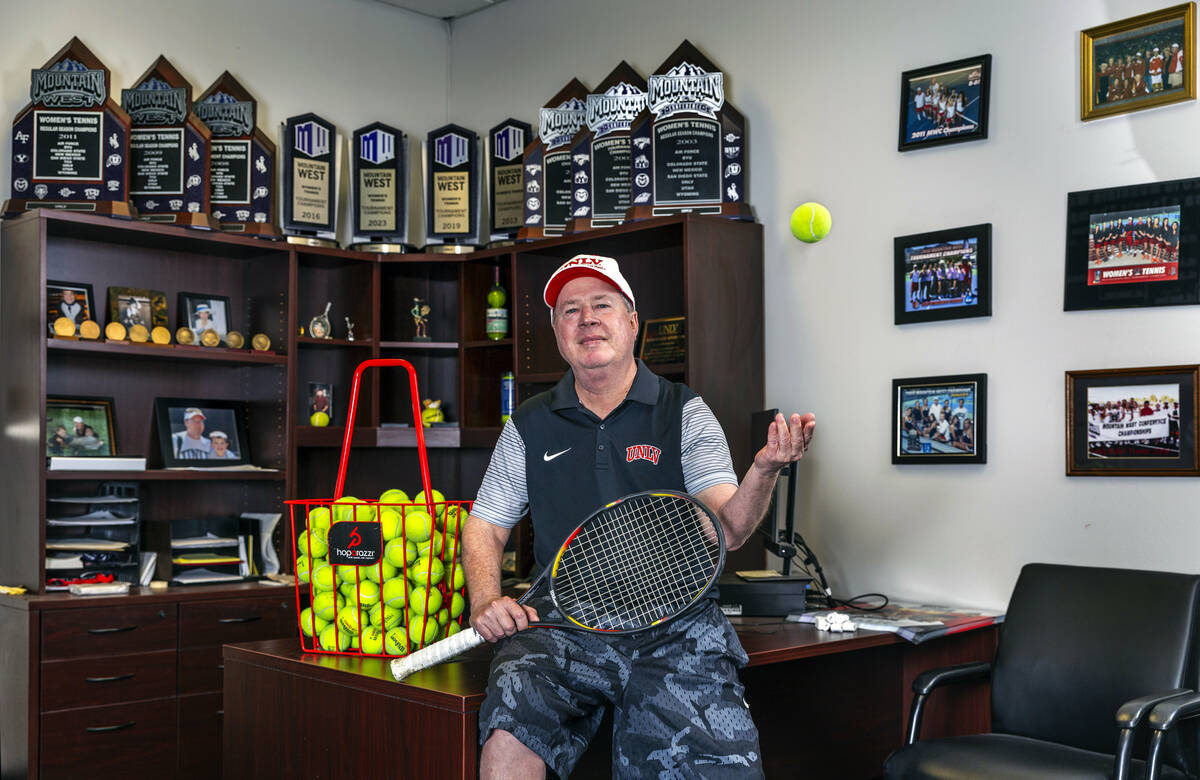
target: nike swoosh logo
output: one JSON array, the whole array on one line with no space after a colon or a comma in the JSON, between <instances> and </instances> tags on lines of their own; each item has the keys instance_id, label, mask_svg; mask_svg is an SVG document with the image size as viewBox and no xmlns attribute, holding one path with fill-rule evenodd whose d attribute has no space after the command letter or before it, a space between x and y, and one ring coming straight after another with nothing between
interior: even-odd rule
<instances>
[{"instance_id":1,"label":"nike swoosh logo","mask_svg":"<svg viewBox=\"0 0 1200 780\"><path fill-rule=\"evenodd\" d=\"M562 455L570 451L570 447L552 455L547 452L544 453L543 458L545 462L549 462Z\"/></svg>"}]
</instances>

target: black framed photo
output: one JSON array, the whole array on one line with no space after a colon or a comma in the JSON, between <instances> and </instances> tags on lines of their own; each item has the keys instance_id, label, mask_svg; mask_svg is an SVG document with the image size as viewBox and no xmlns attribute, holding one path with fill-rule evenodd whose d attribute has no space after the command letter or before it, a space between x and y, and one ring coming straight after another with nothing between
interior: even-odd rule
<instances>
[{"instance_id":1,"label":"black framed photo","mask_svg":"<svg viewBox=\"0 0 1200 780\"><path fill-rule=\"evenodd\" d=\"M116 455L116 428L113 399L105 397L61 397L53 396L46 399L46 456L102 457Z\"/></svg>"},{"instance_id":2,"label":"black framed photo","mask_svg":"<svg viewBox=\"0 0 1200 780\"><path fill-rule=\"evenodd\" d=\"M46 284L46 301L47 325L50 333L54 333L53 323L60 317L67 317L75 326L77 331L79 325L87 320L97 321L93 288L91 284L48 280Z\"/></svg>"},{"instance_id":3,"label":"black framed photo","mask_svg":"<svg viewBox=\"0 0 1200 780\"><path fill-rule=\"evenodd\" d=\"M1196 39L1194 1L1094 27L1081 31L1081 119L1085 121L1196 98L1195 65L1191 48Z\"/></svg>"},{"instance_id":4,"label":"black framed photo","mask_svg":"<svg viewBox=\"0 0 1200 780\"><path fill-rule=\"evenodd\" d=\"M1200 179L1194 178L1069 193L1068 200L1064 310L1074 310L1200 304L1200 255L1197 251L1197 234L1200 223Z\"/></svg>"},{"instance_id":5,"label":"black framed photo","mask_svg":"<svg viewBox=\"0 0 1200 780\"><path fill-rule=\"evenodd\" d=\"M921 322L990 316L992 312L991 277L991 223L924 233L894 238L894 320L896 325Z\"/></svg>"},{"instance_id":6,"label":"black framed photo","mask_svg":"<svg viewBox=\"0 0 1200 780\"><path fill-rule=\"evenodd\" d=\"M317 424L315 415L322 413L326 416L322 424L327 426L333 418L333 383L309 383L309 398L308 417L311 424Z\"/></svg>"},{"instance_id":7,"label":"black framed photo","mask_svg":"<svg viewBox=\"0 0 1200 780\"><path fill-rule=\"evenodd\" d=\"M224 342L226 334L233 329L232 324L230 299L226 296L203 293L179 292L179 327L188 327L198 335L211 327Z\"/></svg>"},{"instance_id":8,"label":"black framed photo","mask_svg":"<svg viewBox=\"0 0 1200 780\"><path fill-rule=\"evenodd\" d=\"M907 71L901 77L899 133L899 152L925 147L983 139L987 137L991 62L991 54L979 56Z\"/></svg>"},{"instance_id":9,"label":"black framed photo","mask_svg":"<svg viewBox=\"0 0 1200 780\"><path fill-rule=\"evenodd\" d=\"M251 464L245 424L244 404L236 401L183 398L156 398L155 403L155 416L160 447L165 467L215 467Z\"/></svg>"},{"instance_id":10,"label":"black framed photo","mask_svg":"<svg viewBox=\"0 0 1200 780\"><path fill-rule=\"evenodd\" d=\"M986 464L986 410L987 374L963 374L955 375L893 379L892 463L897 464L966 463Z\"/></svg>"},{"instance_id":11,"label":"black framed photo","mask_svg":"<svg viewBox=\"0 0 1200 780\"><path fill-rule=\"evenodd\" d=\"M1200 365L1066 371L1066 472L1068 476L1200 476L1197 446L1197 393Z\"/></svg>"},{"instance_id":12,"label":"black framed photo","mask_svg":"<svg viewBox=\"0 0 1200 780\"><path fill-rule=\"evenodd\" d=\"M108 321L121 323L127 330L135 325L143 325L148 331L156 327L166 327L168 323L166 296L161 291L127 287L109 287L107 291L108 303Z\"/></svg>"}]
</instances>

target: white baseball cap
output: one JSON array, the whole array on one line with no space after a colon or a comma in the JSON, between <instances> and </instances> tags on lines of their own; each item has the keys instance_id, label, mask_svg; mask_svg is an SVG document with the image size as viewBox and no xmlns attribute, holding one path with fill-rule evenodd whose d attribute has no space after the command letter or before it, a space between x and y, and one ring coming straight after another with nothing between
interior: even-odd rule
<instances>
[{"instance_id":1,"label":"white baseball cap","mask_svg":"<svg viewBox=\"0 0 1200 780\"><path fill-rule=\"evenodd\" d=\"M198 416L206 420L206 416L199 408L186 408L184 416L184 420L185 422L193 417Z\"/></svg>"},{"instance_id":2,"label":"white baseball cap","mask_svg":"<svg viewBox=\"0 0 1200 780\"><path fill-rule=\"evenodd\" d=\"M79 416L75 416L72 421L78 423L83 423L83 418Z\"/></svg>"},{"instance_id":3,"label":"white baseball cap","mask_svg":"<svg viewBox=\"0 0 1200 780\"><path fill-rule=\"evenodd\" d=\"M225 439L227 442L229 439L228 435L225 432L217 430L218 431L213 431L208 434L210 439L219 438Z\"/></svg>"},{"instance_id":4,"label":"white baseball cap","mask_svg":"<svg viewBox=\"0 0 1200 780\"><path fill-rule=\"evenodd\" d=\"M631 302L635 303L634 295L627 281L621 273L617 261L613 258L595 255L580 254L575 256L558 267L550 277L544 289L544 300L547 306L553 309L563 286L574 279L586 276L592 276L609 282Z\"/></svg>"}]
</instances>

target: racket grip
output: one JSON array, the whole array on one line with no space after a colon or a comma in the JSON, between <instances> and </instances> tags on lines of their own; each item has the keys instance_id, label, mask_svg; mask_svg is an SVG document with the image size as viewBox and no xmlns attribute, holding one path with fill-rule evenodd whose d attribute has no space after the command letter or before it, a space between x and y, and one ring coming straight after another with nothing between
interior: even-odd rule
<instances>
[{"instance_id":1,"label":"racket grip","mask_svg":"<svg viewBox=\"0 0 1200 780\"><path fill-rule=\"evenodd\" d=\"M391 671L396 681L400 681L415 672L438 664L484 643L482 637L473 627L428 646L412 654L391 660Z\"/></svg>"}]
</instances>

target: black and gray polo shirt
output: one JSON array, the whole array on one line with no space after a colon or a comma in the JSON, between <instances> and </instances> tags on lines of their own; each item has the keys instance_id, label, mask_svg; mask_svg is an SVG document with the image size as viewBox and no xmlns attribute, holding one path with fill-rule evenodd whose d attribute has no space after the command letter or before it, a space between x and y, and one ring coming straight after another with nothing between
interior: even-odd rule
<instances>
[{"instance_id":1,"label":"black and gray polo shirt","mask_svg":"<svg viewBox=\"0 0 1200 780\"><path fill-rule=\"evenodd\" d=\"M570 370L554 388L522 403L502 431L471 513L494 525L510 528L529 510L534 524L537 568L544 569L568 534L591 513L619 497L644 490L669 489L695 494L720 483L738 484L725 436L710 408L689 387L656 376L639 359L636 377L624 401L602 421L579 402Z\"/></svg>"}]
</instances>

